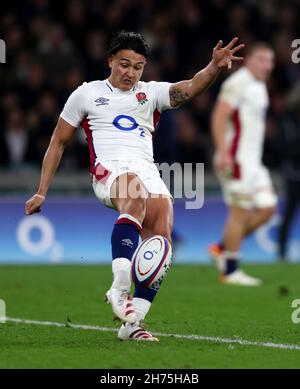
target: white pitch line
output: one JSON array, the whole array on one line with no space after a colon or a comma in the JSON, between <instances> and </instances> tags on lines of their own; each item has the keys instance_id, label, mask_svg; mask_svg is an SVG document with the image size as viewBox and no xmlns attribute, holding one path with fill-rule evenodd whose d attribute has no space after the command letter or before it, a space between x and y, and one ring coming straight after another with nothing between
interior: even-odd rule
<instances>
[{"instance_id":1,"label":"white pitch line","mask_svg":"<svg viewBox=\"0 0 300 389\"><path fill-rule=\"evenodd\" d=\"M88 325L77 324L67 323L54 322L46 321L40 321L15 318L6 317L6 321L8 322L12 322L20 324L41 325L47 326L64 327L69 327L77 329L89 330L93 330L105 332L117 332L118 330L114 328L108 327L103 327Z\"/></svg>"},{"instance_id":2,"label":"white pitch line","mask_svg":"<svg viewBox=\"0 0 300 389\"><path fill-rule=\"evenodd\" d=\"M233 344L237 344L245 346L252 346L272 348L292 350L300 350L300 345L290 344L282 344L278 343L266 342L251 341L240 339L235 339L218 337L208 336L182 334L178 334L160 333L155 332L152 334L156 336L169 337L173 337L179 339L183 339L201 341L205 341L217 343ZM116 332L119 330L114 328L108 327L104 327L89 325L76 324L45 321L40 321L6 317L6 321L21 324L38 325L60 327L68 327L76 329L88 330L92 330L104 332Z\"/></svg>"}]
</instances>

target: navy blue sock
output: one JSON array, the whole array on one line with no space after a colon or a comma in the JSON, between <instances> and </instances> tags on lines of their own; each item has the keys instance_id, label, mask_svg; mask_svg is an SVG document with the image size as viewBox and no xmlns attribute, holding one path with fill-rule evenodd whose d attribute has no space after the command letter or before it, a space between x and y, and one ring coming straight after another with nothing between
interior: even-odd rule
<instances>
[{"instance_id":1,"label":"navy blue sock","mask_svg":"<svg viewBox=\"0 0 300 389\"><path fill-rule=\"evenodd\" d=\"M140 223L135 218L130 215L126 214L122 214L118 219L115 224L112 233L111 238L112 252L112 256L113 260L117 258L126 258L131 260L139 242L139 238L141 230Z\"/></svg>"},{"instance_id":2,"label":"navy blue sock","mask_svg":"<svg viewBox=\"0 0 300 389\"><path fill-rule=\"evenodd\" d=\"M227 275L232 273L237 270L238 266L238 261L237 259L233 259L227 258L226 261L226 265L225 274Z\"/></svg>"},{"instance_id":3,"label":"navy blue sock","mask_svg":"<svg viewBox=\"0 0 300 389\"><path fill-rule=\"evenodd\" d=\"M148 301L152 303L157 293L157 290L142 287L138 285L135 285L135 289L134 296L135 297L141 298Z\"/></svg>"}]
</instances>

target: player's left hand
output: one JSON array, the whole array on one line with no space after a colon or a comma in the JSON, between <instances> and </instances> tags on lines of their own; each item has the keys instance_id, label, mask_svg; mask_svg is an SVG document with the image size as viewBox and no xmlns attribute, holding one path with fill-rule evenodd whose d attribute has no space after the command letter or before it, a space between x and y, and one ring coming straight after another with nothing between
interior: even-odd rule
<instances>
[{"instance_id":1,"label":"player's left hand","mask_svg":"<svg viewBox=\"0 0 300 389\"><path fill-rule=\"evenodd\" d=\"M25 204L25 214L28 215L32 215L30 214L41 212L41 206L45 200L45 196L34 194Z\"/></svg>"},{"instance_id":2,"label":"player's left hand","mask_svg":"<svg viewBox=\"0 0 300 389\"><path fill-rule=\"evenodd\" d=\"M234 54L245 46L244 44L240 44L237 46L234 45L237 43L238 39L236 36L227 46L223 47L223 42L221 39L213 49L212 61L220 68L226 67L226 66L230 69L232 65L232 61L239 61L243 60L243 57L235 56Z\"/></svg>"}]
</instances>

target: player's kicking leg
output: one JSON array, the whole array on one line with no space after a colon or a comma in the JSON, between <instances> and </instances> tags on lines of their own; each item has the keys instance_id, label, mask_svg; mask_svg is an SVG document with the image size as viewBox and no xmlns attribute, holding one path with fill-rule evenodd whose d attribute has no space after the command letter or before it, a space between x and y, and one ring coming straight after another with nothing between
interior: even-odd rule
<instances>
[{"instance_id":1,"label":"player's kicking leg","mask_svg":"<svg viewBox=\"0 0 300 389\"><path fill-rule=\"evenodd\" d=\"M147 200L146 207L146 214L143 225L142 234L142 240L154 235L161 235L168 239L171 243L171 235L173 227L173 206L170 197L153 198L150 194ZM149 288L144 288L136 284L133 300L133 304L137 318L136 323L131 324L127 323L123 324L119 330L118 337L122 340L139 340L155 341L159 340L149 332L144 330L142 323L146 316L157 293L157 291Z\"/></svg>"},{"instance_id":2,"label":"player's kicking leg","mask_svg":"<svg viewBox=\"0 0 300 389\"><path fill-rule=\"evenodd\" d=\"M113 282L110 288L106 294L107 300L112 306L112 310L117 317L123 321L130 323L134 323L138 320L130 293L131 279L131 260L138 245L146 210L146 191L136 175L127 173L117 177L111 188L113 195L111 199L112 203L120 214L116 221L111 235L112 253L112 262Z\"/></svg>"}]
</instances>

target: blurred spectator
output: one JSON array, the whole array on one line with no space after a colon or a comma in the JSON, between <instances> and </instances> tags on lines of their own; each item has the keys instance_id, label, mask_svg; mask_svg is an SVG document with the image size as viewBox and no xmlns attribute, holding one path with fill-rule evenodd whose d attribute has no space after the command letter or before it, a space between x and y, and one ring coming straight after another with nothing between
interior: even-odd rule
<instances>
[{"instance_id":1,"label":"blurred spectator","mask_svg":"<svg viewBox=\"0 0 300 389\"><path fill-rule=\"evenodd\" d=\"M7 114L7 119L4 128L3 137L0 141L0 145L1 149L0 152L1 164L8 167L13 168L18 168L31 161L32 161L33 157L32 153L34 152L32 145L32 139L29 132L26 127L24 121L24 116L22 112L18 109L14 109Z\"/></svg>"}]
</instances>

